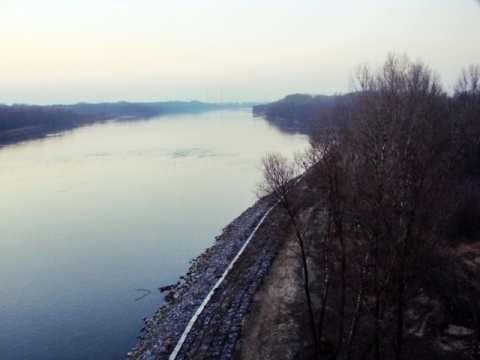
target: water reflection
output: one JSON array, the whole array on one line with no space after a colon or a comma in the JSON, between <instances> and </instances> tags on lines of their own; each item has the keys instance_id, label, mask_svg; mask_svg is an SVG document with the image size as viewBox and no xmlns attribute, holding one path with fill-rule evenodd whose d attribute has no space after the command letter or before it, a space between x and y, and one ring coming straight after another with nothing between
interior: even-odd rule
<instances>
[{"instance_id":1,"label":"water reflection","mask_svg":"<svg viewBox=\"0 0 480 360\"><path fill-rule=\"evenodd\" d=\"M258 169L259 159L268 151L275 150L290 154L305 147L307 143L305 136L283 134L259 118L253 118L249 110L167 116L138 122L111 122L80 128L62 135L2 148L0 154L0 269L2 284L0 288L0 358L17 359L75 359L124 358L126 353L135 343L144 316L151 316L163 301L158 287L175 282L187 270L190 260L212 244L220 229L254 202L254 184L260 180ZM138 301L139 293L136 289L148 289L152 293Z\"/></svg>"}]
</instances>

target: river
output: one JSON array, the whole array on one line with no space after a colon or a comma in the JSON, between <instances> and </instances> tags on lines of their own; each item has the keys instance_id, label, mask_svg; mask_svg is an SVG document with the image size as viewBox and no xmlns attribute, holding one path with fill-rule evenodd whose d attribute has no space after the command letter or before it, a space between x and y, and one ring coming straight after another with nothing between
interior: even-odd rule
<instances>
[{"instance_id":1,"label":"river","mask_svg":"<svg viewBox=\"0 0 480 360\"><path fill-rule=\"evenodd\" d=\"M158 288L178 281L190 266L189 261L211 245L221 229L255 201L255 184L261 180L258 161L268 150L290 155L305 148L308 142L305 136L282 133L261 118L253 117L249 109L165 116L146 120L108 122L84 127L46 138L9 145L0 150L0 359L124 359L128 351L135 345L143 323L142 318L152 316L164 300Z\"/></svg>"}]
</instances>

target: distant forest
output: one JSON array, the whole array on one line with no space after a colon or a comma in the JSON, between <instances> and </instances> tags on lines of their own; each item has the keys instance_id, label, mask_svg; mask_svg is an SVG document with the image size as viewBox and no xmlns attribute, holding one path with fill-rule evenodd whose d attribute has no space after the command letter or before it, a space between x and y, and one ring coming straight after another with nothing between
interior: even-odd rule
<instances>
[{"instance_id":1,"label":"distant forest","mask_svg":"<svg viewBox=\"0 0 480 360\"><path fill-rule=\"evenodd\" d=\"M264 117L270 122L285 132L297 132L309 134L313 121L318 118L326 115L333 107L334 103L341 101L348 103L352 103L353 94L334 96L320 95L294 94L287 96L283 99L267 104L253 105L252 110L254 115Z\"/></svg>"},{"instance_id":2,"label":"distant forest","mask_svg":"<svg viewBox=\"0 0 480 360\"><path fill-rule=\"evenodd\" d=\"M223 104L211 103L205 103L197 101L186 102L178 101L170 101L168 102L138 103L127 102L105 103L81 103L70 105L54 105L48 106L18 105L9 106L0 104L0 145L30 139L36 138L90 124L114 119L119 120L129 120L150 118L167 114L209 111L209 110L228 109L246 107L252 107L253 103L227 103Z\"/></svg>"}]
</instances>

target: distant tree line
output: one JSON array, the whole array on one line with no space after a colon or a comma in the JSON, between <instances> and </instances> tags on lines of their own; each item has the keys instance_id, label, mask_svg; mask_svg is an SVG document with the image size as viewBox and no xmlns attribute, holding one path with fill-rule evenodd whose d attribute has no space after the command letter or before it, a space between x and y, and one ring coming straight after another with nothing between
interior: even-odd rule
<instances>
[{"instance_id":1,"label":"distant tree line","mask_svg":"<svg viewBox=\"0 0 480 360\"><path fill-rule=\"evenodd\" d=\"M71 105L59 105L55 107L66 109L82 114L107 116L112 118L116 117L147 118L158 116L165 114L206 111L220 109L236 108L244 106L250 106L242 103L229 103L225 104L207 103L196 101L185 102L181 101L155 102L128 102L123 101L114 103L82 103Z\"/></svg>"},{"instance_id":2,"label":"distant tree line","mask_svg":"<svg viewBox=\"0 0 480 360\"><path fill-rule=\"evenodd\" d=\"M23 139L41 136L50 133L62 131L76 127L87 121L87 116L76 113L70 110L53 107L38 106L16 105L10 106L0 105L0 143L5 142L9 142Z\"/></svg>"},{"instance_id":3,"label":"distant tree line","mask_svg":"<svg viewBox=\"0 0 480 360\"><path fill-rule=\"evenodd\" d=\"M113 119L120 120L127 120L144 119L169 114L177 113L198 112L222 109L231 109L245 107L251 107L253 103L226 103L222 104L210 103L204 103L197 101L184 102L180 101L170 101L168 102L136 103L128 102L104 103L81 103L70 105L37 106L23 105L0 105L0 144L44 136L48 134L63 131L91 123Z\"/></svg>"},{"instance_id":4,"label":"distant tree line","mask_svg":"<svg viewBox=\"0 0 480 360\"><path fill-rule=\"evenodd\" d=\"M255 105L251 108L254 115L264 117L273 124L285 132L289 132L310 133L312 122L317 118L331 111L332 106L340 97L345 101L351 101L351 94L339 96L316 95L300 94L287 95L284 99L272 103Z\"/></svg>"},{"instance_id":5,"label":"distant tree line","mask_svg":"<svg viewBox=\"0 0 480 360\"><path fill-rule=\"evenodd\" d=\"M81 103L70 105L58 105L54 106L61 109L70 110L76 113L87 115L93 115L114 118L122 117L139 118L143 119L167 114L199 112L205 111L225 109L232 109L246 107L251 107L254 103L206 103L198 101L191 101L187 102L181 101L153 102L129 102L121 101L114 103Z\"/></svg>"},{"instance_id":6,"label":"distant tree line","mask_svg":"<svg viewBox=\"0 0 480 360\"><path fill-rule=\"evenodd\" d=\"M434 73L422 62L412 62L405 56L390 54L382 67L373 69L368 65L358 66L352 79L356 92L332 100L314 116L305 111L315 99L297 95L262 108L266 115L274 113L290 102L290 108L282 117L295 119L301 112L312 119L309 150L294 163L277 154L270 154L263 159L264 182L260 187L262 195L273 191L291 219L292 233L297 242L303 267L306 310L312 335L312 358L336 359L435 358L435 346L431 339L422 343L419 339L429 332L440 332L451 322L472 329L475 333L470 351L477 353L480 336L480 288L470 283L455 250L458 245L480 242L480 66L472 65L462 71L452 97L446 94ZM315 205L321 210L322 230L312 231L311 218L304 214ZM431 318L411 320L419 308L418 302L427 295ZM295 180L299 163L306 169L303 182ZM427 323L422 331L412 329L421 322ZM480 272L470 275L474 282Z\"/></svg>"}]
</instances>

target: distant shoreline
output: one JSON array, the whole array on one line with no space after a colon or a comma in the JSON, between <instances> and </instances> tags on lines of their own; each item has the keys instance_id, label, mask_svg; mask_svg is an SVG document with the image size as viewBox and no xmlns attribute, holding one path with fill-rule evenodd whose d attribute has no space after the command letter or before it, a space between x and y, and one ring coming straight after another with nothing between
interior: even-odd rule
<instances>
[{"instance_id":1,"label":"distant shoreline","mask_svg":"<svg viewBox=\"0 0 480 360\"><path fill-rule=\"evenodd\" d=\"M115 103L100 103L96 104L82 103L71 105L34 106L26 105L0 105L0 147L26 141L45 138L50 135L72 130L81 127L111 120L126 121L132 121L172 114L196 113L217 110L224 110L247 108L252 108L256 103L231 103L219 104L213 103L169 101L170 102L140 103L119 102Z\"/></svg>"}]
</instances>

